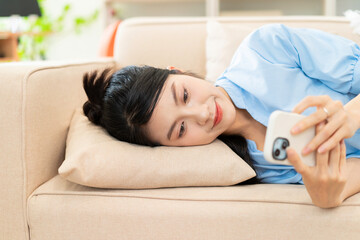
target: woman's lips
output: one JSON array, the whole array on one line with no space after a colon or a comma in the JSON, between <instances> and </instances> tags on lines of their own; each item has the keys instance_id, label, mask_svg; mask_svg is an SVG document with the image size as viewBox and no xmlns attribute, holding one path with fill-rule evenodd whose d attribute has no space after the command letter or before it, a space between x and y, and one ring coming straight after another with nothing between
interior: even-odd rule
<instances>
[{"instance_id":1,"label":"woman's lips","mask_svg":"<svg viewBox=\"0 0 360 240\"><path fill-rule=\"evenodd\" d=\"M216 102L215 103L216 107L216 111L214 119L214 123L213 128L218 124L221 122L222 118L222 109L220 105Z\"/></svg>"}]
</instances>

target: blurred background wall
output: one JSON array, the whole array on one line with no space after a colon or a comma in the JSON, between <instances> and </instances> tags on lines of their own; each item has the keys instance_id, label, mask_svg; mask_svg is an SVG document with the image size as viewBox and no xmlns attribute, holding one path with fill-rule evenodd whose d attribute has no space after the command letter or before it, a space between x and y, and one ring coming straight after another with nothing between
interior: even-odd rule
<instances>
[{"instance_id":1,"label":"blurred background wall","mask_svg":"<svg viewBox=\"0 0 360 240\"><path fill-rule=\"evenodd\" d=\"M63 6L68 3L72 4L69 13L68 19L65 23L64 30L58 33L49 36L48 41L47 59L51 60L72 59L83 59L96 58L97 56L101 35L106 26L106 14L104 5L102 0L45 0L45 9L50 15L58 16ZM83 27L79 33L74 32L71 19L72 19L76 16L87 16L96 10L99 10L99 14L96 20L91 25Z\"/></svg>"},{"instance_id":2,"label":"blurred background wall","mask_svg":"<svg viewBox=\"0 0 360 240\"><path fill-rule=\"evenodd\" d=\"M95 58L97 57L102 34L108 24L119 19L124 19L139 16L206 16L208 13L206 9L210 2L218 1L218 14L221 16L258 16L281 15L322 15L329 14L329 10L325 10L325 5L330 3L334 9L330 11L330 15L342 16L345 11L349 9L354 10L360 10L360 0L255 0L127 0L127 2L120 0L37 0L43 2L44 9L47 14L55 17L61 14L64 5L68 4L72 6L68 14L67 19L64 23L64 27L61 31L49 34L46 38L46 59L51 60L84 59ZM95 21L88 25L83 26L80 31L74 31L73 27L74 19L79 16L88 16L96 11L99 11ZM5 18L0 18L0 32L3 31L1 23Z\"/></svg>"}]
</instances>

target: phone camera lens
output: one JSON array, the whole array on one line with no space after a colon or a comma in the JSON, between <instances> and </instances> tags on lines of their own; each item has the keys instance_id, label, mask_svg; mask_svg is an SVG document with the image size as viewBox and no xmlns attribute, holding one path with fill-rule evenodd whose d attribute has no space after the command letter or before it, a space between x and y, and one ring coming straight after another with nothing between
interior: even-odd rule
<instances>
[{"instance_id":1,"label":"phone camera lens","mask_svg":"<svg viewBox=\"0 0 360 240\"><path fill-rule=\"evenodd\" d=\"M288 144L285 142L282 143L282 148L285 149L288 147Z\"/></svg>"},{"instance_id":2,"label":"phone camera lens","mask_svg":"<svg viewBox=\"0 0 360 240\"><path fill-rule=\"evenodd\" d=\"M277 158L280 154L280 151L281 150L277 149L275 151L275 155Z\"/></svg>"}]
</instances>

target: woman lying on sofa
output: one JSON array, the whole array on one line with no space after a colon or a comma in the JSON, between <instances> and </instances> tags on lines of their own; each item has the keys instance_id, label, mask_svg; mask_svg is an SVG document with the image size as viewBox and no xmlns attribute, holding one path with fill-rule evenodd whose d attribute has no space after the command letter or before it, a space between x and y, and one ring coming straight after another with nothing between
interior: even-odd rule
<instances>
[{"instance_id":1,"label":"woman lying on sofa","mask_svg":"<svg viewBox=\"0 0 360 240\"><path fill-rule=\"evenodd\" d=\"M161 69L145 66L132 66L126 67L109 76L109 69L99 75L95 72L84 75L84 88L89 99L83 106L84 112L93 123L103 126L110 134L120 140L143 145L189 146L207 144L218 138L222 140L250 165L257 172L256 181L266 183L295 183L304 184L314 204L323 208L338 207L346 198L360 191L360 144L360 95L360 61L360 47L350 40L313 29L296 29L273 23L255 31L244 40L236 51L230 64L214 85L193 74L173 68ZM287 149L288 159L293 166L275 165L268 163L263 156L263 151L266 128L269 116L275 110L291 111L309 115L293 127L292 134L297 134L312 126L316 126L316 137L298 154L291 148ZM301 160L300 155L306 155L316 150L316 166L312 167L305 165Z\"/></svg>"}]
</instances>

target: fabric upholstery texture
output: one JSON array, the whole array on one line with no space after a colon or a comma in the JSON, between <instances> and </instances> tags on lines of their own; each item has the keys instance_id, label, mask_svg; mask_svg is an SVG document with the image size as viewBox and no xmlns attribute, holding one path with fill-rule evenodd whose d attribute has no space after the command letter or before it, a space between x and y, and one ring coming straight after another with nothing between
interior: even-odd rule
<instances>
[{"instance_id":1,"label":"fabric upholstery texture","mask_svg":"<svg viewBox=\"0 0 360 240\"><path fill-rule=\"evenodd\" d=\"M71 122L66 144L66 151L65 160L59 169L60 175L73 182L92 187L134 189L187 186L219 186L232 185L247 180L256 175L253 169L248 165L229 148L225 144L218 140L208 145L188 147L169 147L165 146L155 147L142 146L120 141L109 135L105 129L90 122L83 112L82 108L78 108Z\"/></svg>"},{"instance_id":2,"label":"fabric upholstery texture","mask_svg":"<svg viewBox=\"0 0 360 240\"><path fill-rule=\"evenodd\" d=\"M178 18L151 18L151 25L148 18L135 18L122 22L119 26L115 40L114 57L119 64L123 66L130 65L147 65L164 68L168 66L173 66L185 70L189 70L201 76L205 77L205 41L206 37L205 18L192 17ZM141 45L141 52L137 49Z\"/></svg>"},{"instance_id":3,"label":"fabric upholstery texture","mask_svg":"<svg viewBox=\"0 0 360 240\"><path fill-rule=\"evenodd\" d=\"M214 187L192 187L134 190L109 190L85 187L65 180L58 175L52 179L37 189L29 199L29 220L31 231L31 239L42 240L59 240L63 239L72 240L85 239L92 240L101 239L114 240L123 239L132 240L145 239L149 240L188 239L224 240L237 239L252 239L302 240L306 239L327 240L335 240L340 239L353 240L358 239L358 232L360 208L360 194L345 201L342 206L334 209L326 210L314 206L302 185L285 184L263 184L244 186Z\"/></svg>"},{"instance_id":4,"label":"fabric upholstery texture","mask_svg":"<svg viewBox=\"0 0 360 240\"><path fill-rule=\"evenodd\" d=\"M26 218L26 199L36 188L57 174L57 170L64 158L66 137L71 118L75 107L85 100L81 84L81 80L83 72L114 66L114 60L96 60L96 62L46 62L8 63L0 64L0 104L1 108L0 139L1 150L0 159L0 192L1 196L0 201L1 216L0 221L0 239L27 239L28 230Z\"/></svg>"}]
</instances>

